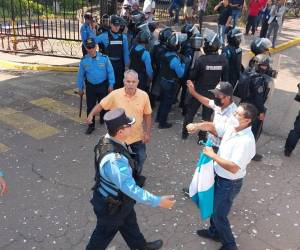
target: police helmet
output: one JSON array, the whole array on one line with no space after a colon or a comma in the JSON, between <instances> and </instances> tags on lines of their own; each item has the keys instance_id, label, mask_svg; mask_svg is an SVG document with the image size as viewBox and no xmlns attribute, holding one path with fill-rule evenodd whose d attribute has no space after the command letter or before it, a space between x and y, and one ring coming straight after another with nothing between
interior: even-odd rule
<instances>
[{"instance_id":1,"label":"police helmet","mask_svg":"<svg viewBox=\"0 0 300 250\"><path fill-rule=\"evenodd\" d=\"M218 51L221 45L221 43L216 32L207 28L205 28L203 33L204 45L203 50L205 54L207 54L214 53Z\"/></svg>"},{"instance_id":2,"label":"police helmet","mask_svg":"<svg viewBox=\"0 0 300 250\"><path fill-rule=\"evenodd\" d=\"M169 27L167 27L163 29L159 32L158 40L159 38L160 43L165 44L166 44L167 40L172 34L173 32L171 28Z\"/></svg>"},{"instance_id":3,"label":"police helmet","mask_svg":"<svg viewBox=\"0 0 300 250\"><path fill-rule=\"evenodd\" d=\"M178 34L174 32L173 32L171 36L168 37L166 43L166 47L171 50L175 51L179 50L180 46L179 37L178 39Z\"/></svg>"},{"instance_id":4,"label":"police helmet","mask_svg":"<svg viewBox=\"0 0 300 250\"><path fill-rule=\"evenodd\" d=\"M93 18L91 13L90 12L86 12L84 15L84 19L92 20Z\"/></svg>"},{"instance_id":5,"label":"police helmet","mask_svg":"<svg viewBox=\"0 0 300 250\"><path fill-rule=\"evenodd\" d=\"M153 33L157 27L157 23L155 22L149 22L148 25L148 27L151 33Z\"/></svg>"},{"instance_id":6,"label":"police helmet","mask_svg":"<svg viewBox=\"0 0 300 250\"><path fill-rule=\"evenodd\" d=\"M269 55L265 54L258 54L260 55L256 55L253 59L253 63L255 71L259 73L264 73L270 68L272 63L272 59ZM265 70L264 68L263 70L261 66L266 66Z\"/></svg>"},{"instance_id":7,"label":"police helmet","mask_svg":"<svg viewBox=\"0 0 300 250\"><path fill-rule=\"evenodd\" d=\"M188 38L190 38L193 34L193 30L192 32L193 26L192 24L186 24L182 27L181 32L182 33L187 34Z\"/></svg>"},{"instance_id":8,"label":"police helmet","mask_svg":"<svg viewBox=\"0 0 300 250\"><path fill-rule=\"evenodd\" d=\"M243 33L238 29L234 28L232 29L230 29L227 34L227 38L228 44L237 48L238 48L242 40Z\"/></svg>"},{"instance_id":9,"label":"police helmet","mask_svg":"<svg viewBox=\"0 0 300 250\"><path fill-rule=\"evenodd\" d=\"M150 32L149 32L145 30L141 30L141 32L140 30L136 37L138 43L142 43L146 44L149 43L151 36Z\"/></svg>"},{"instance_id":10,"label":"police helmet","mask_svg":"<svg viewBox=\"0 0 300 250\"><path fill-rule=\"evenodd\" d=\"M269 49L272 45L271 41L269 39L265 38L255 38L251 43L250 48L252 52L256 55L264 53L269 50Z\"/></svg>"}]
</instances>

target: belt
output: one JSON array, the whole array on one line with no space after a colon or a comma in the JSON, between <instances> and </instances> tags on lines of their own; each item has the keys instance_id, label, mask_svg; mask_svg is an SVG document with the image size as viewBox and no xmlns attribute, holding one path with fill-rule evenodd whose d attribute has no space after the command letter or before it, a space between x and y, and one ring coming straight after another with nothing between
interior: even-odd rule
<instances>
[{"instance_id":1,"label":"belt","mask_svg":"<svg viewBox=\"0 0 300 250\"><path fill-rule=\"evenodd\" d=\"M215 177L215 178L225 181L236 183L237 182L241 182L243 179L244 178L234 179L235 180L224 178L216 174Z\"/></svg>"},{"instance_id":2,"label":"belt","mask_svg":"<svg viewBox=\"0 0 300 250\"><path fill-rule=\"evenodd\" d=\"M91 85L92 86L97 85L104 84L108 81L99 82L101 83L96 83L94 84L88 81L89 80L84 80L86 81L86 85Z\"/></svg>"}]
</instances>

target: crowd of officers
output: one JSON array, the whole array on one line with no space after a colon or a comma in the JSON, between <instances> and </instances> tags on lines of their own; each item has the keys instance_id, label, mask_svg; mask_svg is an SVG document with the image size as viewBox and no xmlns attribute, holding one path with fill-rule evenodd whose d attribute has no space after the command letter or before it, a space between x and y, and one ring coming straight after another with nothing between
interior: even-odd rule
<instances>
[{"instance_id":1,"label":"crowd of officers","mask_svg":"<svg viewBox=\"0 0 300 250\"><path fill-rule=\"evenodd\" d=\"M211 121L213 111L216 119L224 119L228 110L234 114L236 106L233 102L233 93L243 101L254 105L258 111L258 115L251 127L256 141L261 132L266 112L265 102L272 91L272 78L276 77L277 72L271 68L271 58L268 50L272 45L267 38L257 38L251 44L251 50L255 55L244 68L242 64L242 51L240 47L243 33L235 28L227 28L227 44L221 51L221 44L216 32L206 28L201 32L195 25L187 24L183 26L181 32L175 32L169 27L161 28L157 41L154 35L156 24L146 20L145 15L137 11L128 22L116 15L109 16L109 26L102 26L99 32L95 31L91 14L85 13L85 22L81 28L84 56L80 62L77 84L81 96L86 93L88 124L86 134L91 134L95 128L95 113L100 112L100 123L105 123L109 133L101 139L95 149L96 184L92 201L97 219L97 224L87 249L105 249L116 233L120 231L131 249L159 249L162 245L162 241L146 242L139 229L133 207L135 200L153 206L168 208L173 206L174 202L171 196L158 197L142 189L146 178L140 174L146 157L145 137L133 140L127 145L129 134L128 129L134 122L126 112L135 109L139 113L138 126L142 128L142 119L150 133L152 108L158 104L155 120L159 129L167 129L173 126L167 119L172 107L179 97L183 115L182 140L188 137L187 125L191 123L202 105L202 120ZM199 131L199 142L206 140L207 132ZM221 138L215 138L213 150L218 150ZM261 155L255 155L253 159L260 160ZM106 107L111 111L107 113Z\"/></svg>"}]
</instances>

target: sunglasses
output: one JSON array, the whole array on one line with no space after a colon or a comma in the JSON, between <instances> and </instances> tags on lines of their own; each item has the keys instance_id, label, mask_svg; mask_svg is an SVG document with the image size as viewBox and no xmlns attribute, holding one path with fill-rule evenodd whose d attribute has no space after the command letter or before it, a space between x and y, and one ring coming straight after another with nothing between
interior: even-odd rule
<instances>
[{"instance_id":1,"label":"sunglasses","mask_svg":"<svg viewBox=\"0 0 300 250\"><path fill-rule=\"evenodd\" d=\"M96 47L94 46L88 46L85 48L89 50L90 49L94 49Z\"/></svg>"}]
</instances>

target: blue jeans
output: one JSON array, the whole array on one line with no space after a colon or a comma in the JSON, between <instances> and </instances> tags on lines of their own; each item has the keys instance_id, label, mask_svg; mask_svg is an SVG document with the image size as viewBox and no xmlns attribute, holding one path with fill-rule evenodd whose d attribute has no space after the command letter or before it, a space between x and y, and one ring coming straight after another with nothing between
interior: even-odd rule
<instances>
[{"instance_id":1,"label":"blue jeans","mask_svg":"<svg viewBox=\"0 0 300 250\"><path fill-rule=\"evenodd\" d=\"M130 147L134 153L135 153L137 158L136 157L137 163L136 169L137 171L137 175L141 175L142 170L143 166L144 163L147 157L146 150L146 144L141 141L140 141L130 144Z\"/></svg>"},{"instance_id":2,"label":"blue jeans","mask_svg":"<svg viewBox=\"0 0 300 250\"><path fill-rule=\"evenodd\" d=\"M241 10L232 10L232 14L233 28L236 26L238 20L241 16Z\"/></svg>"},{"instance_id":3,"label":"blue jeans","mask_svg":"<svg viewBox=\"0 0 300 250\"><path fill-rule=\"evenodd\" d=\"M225 45L225 31L226 27L227 26L218 24L218 37L221 43L222 47L226 46Z\"/></svg>"},{"instance_id":4,"label":"blue jeans","mask_svg":"<svg viewBox=\"0 0 300 250\"><path fill-rule=\"evenodd\" d=\"M222 178L216 175L215 179L214 202L214 208L213 215L210 220L210 226L209 231L212 236L217 236L221 241L223 245L229 250L236 250L237 248L233 235L231 230L229 221L227 217L230 211L234 199L240 191L242 186L243 179L233 180Z\"/></svg>"},{"instance_id":5,"label":"blue jeans","mask_svg":"<svg viewBox=\"0 0 300 250\"><path fill-rule=\"evenodd\" d=\"M181 7L173 1L172 2L168 10L169 12L170 17L173 17L174 15L173 11L175 11L175 18L174 22L177 23L178 23L179 19L179 15L180 9Z\"/></svg>"}]
</instances>

